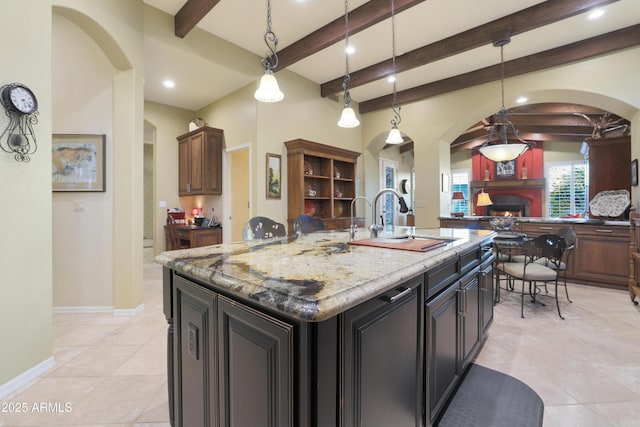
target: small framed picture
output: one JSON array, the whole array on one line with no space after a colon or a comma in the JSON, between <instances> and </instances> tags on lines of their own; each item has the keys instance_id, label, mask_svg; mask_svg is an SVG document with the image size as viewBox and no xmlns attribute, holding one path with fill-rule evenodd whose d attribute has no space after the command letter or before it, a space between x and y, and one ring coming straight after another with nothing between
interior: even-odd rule
<instances>
[{"instance_id":1,"label":"small framed picture","mask_svg":"<svg viewBox=\"0 0 640 427\"><path fill-rule=\"evenodd\" d=\"M495 162L495 179L516 179L516 162L514 158L514 160L499 162Z\"/></svg>"},{"instance_id":2,"label":"small framed picture","mask_svg":"<svg viewBox=\"0 0 640 427\"><path fill-rule=\"evenodd\" d=\"M441 186L442 192L445 193L449 191L449 175L442 172L441 177L442 182Z\"/></svg>"},{"instance_id":3,"label":"small framed picture","mask_svg":"<svg viewBox=\"0 0 640 427\"><path fill-rule=\"evenodd\" d=\"M105 135L75 134L53 134L52 139L52 191L78 192L105 192Z\"/></svg>"},{"instance_id":4,"label":"small framed picture","mask_svg":"<svg viewBox=\"0 0 640 427\"><path fill-rule=\"evenodd\" d=\"M638 184L638 159L634 159L631 163L631 185L633 186L637 186Z\"/></svg>"},{"instance_id":5,"label":"small framed picture","mask_svg":"<svg viewBox=\"0 0 640 427\"><path fill-rule=\"evenodd\" d=\"M266 195L267 199L281 199L281 156L276 154L268 153L266 155Z\"/></svg>"}]
</instances>

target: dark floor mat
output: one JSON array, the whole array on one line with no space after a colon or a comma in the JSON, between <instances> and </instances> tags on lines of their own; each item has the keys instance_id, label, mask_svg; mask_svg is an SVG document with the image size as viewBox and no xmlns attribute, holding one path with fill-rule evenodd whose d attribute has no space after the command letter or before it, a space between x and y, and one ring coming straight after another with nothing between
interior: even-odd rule
<instances>
[{"instance_id":1,"label":"dark floor mat","mask_svg":"<svg viewBox=\"0 0 640 427\"><path fill-rule=\"evenodd\" d=\"M462 382L454 394L449 404L439 422L437 427L527 427L542 426L544 407L543 401L534 390L518 379L497 371L476 364L472 364Z\"/></svg>"}]
</instances>

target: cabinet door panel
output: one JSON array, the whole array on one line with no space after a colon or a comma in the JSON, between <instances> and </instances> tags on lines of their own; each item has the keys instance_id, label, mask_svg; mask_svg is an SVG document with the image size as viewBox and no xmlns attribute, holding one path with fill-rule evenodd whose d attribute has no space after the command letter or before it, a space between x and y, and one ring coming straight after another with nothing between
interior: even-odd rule
<instances>
[{"instance_id":1,"label":"cabinet door panel","mask_svg":"<svg viewBox=\"0 0 640 427\"><path fill-rule=\"evenodd\" d=\"M190 193L201 193L203 190L204 179L203 166L204 156L203 158L204 150L204 135L203 133L192 136L191 141L190 163L191 167L190 176L190 185L191 183Z\"/></svg>"},{"instance_id":2,"label":"cabinet door panel","mask_svg":"<svg viewBox=\"0 0 640 427\"><path fill-rule=\"evenodd\" d=\"M344 426L368 426L376 427L421 425L422 405L420 397L422 388L422 330L421 323L422 299L419 295L419 286L422 280L415 280L396 289L389 294L358 306L344 314L343 330L345 347L344 354Z\"/></svg>"},{"instance_id":3,"label":"cabinet door panel","mask_svg":"<svg viewBox=\"0 0 640 427\"><path fill-rule=\"evenodd\" d=\"M218 303L219 339L220 356L219 360L220 380L220 398L221 426L281 427L292 426L293 414L293 354L293 327L252 309L221 296Z\"/></svg>"},{"instance_id":4,"label":"cabinet door panel","mask_svg":"<svg viewBox=\"0 0 640 427\"><path fill-rule=\"evenodd\" d=\"M462 365L460 371L463 372L466 367L470 362L475 353L476 347L480 341L480 290L478 277L478 273L473 273L471 280L464 284L462 290L462 300L463 306L460 310L462 314L462 321L461 325L462 329Z\"/></svg>"},{"instance_id":5,"label":"cabinet door panel","mask_svg":"<svg viewBox=\"0 0 640 427\"><path fill-rule=\"evenodd\" d=\"M179 170L179 194L181 195L189 193L190 187L190 140L179 141L179 160L178 164Z\"/></svg>"},{"instance_id":6,"label":"cabinet door panel","mask_svg":"<svg viewBox=\"0 0 640 427\"><path fill-rule=\"evenodd\" d=\"M452 286L427 303L425 316L427 337L428 375L427 407L429 408L429 417L432 422L445 403L448 395L455 385L460 375L459 368L458 311L458 286Z\"/></svg>"},{"instance_id":7,"label":"cabinet door panel","mask_svg":"<svg viewBox=\"0 0 640 427\"><path fill-rule=\"evenodd\" d=\"M217 425L217 399L216 342L215 314L216 300L216 295L201 288L176 275L174 279L175 329L174 352L176 356L174 381L175 387L175 410L176 426L187 426L192 427Z\"/></svg>"}]
</instances>

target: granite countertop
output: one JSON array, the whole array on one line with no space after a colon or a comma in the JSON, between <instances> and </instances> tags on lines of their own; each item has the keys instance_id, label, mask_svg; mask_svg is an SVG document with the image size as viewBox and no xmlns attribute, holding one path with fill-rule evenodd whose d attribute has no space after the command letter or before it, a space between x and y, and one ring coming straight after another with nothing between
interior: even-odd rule
<instances>
[{"instance_id":1,"label":"granite countertop","mask_svg":"<svg viewBox=\"0 0 640 427\"><path fill-rule=\"evenodd\" d=\"M444 229L417 229L413 227L396 227L394 234L401 235L411 233L419 236L453 238L458 239L426 252L419 252L353 245L348 244L349 234L345 231L320 232L304 235L292 242L289 238L258 241L228 243L212 246L164 252L155 257L156 262L203 283L209 284L265 307L303 321L323 321L385 292L413 277L454 257L459 253L495 235L491 230ZM356 240L368 238L368 231L359 230Z\"/></svg>"},{"instance_id":2,"label":"granite countertop","mask_svg":"<svg viewBox=\"0 0 640 427\"><path fill-rule=\"evenodd\" d=\"M607 220L595 218L563 218L541 217L513 217L517 222L536 223L550 223L573 224L611 225L620 226L628 226L630 225L629 221ZM463 217L441 217L438 219L470 221L490 220L494 218L500 218L502 217L490 216L465 216Z\"/></svg>"}]
</instances>

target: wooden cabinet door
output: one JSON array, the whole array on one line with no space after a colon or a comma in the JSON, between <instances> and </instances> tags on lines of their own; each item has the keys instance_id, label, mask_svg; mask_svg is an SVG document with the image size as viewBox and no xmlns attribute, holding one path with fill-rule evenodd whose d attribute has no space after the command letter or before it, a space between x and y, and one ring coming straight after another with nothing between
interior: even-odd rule
<instances>
[{"instance_id":1,"label":"wooden cabinet door","mask_svg":"<svg viewBox=\"0 0 640 427\"><path fill-rule=\"evenodd\" d=\"M597 282L612 287L626 288L628 284L629 266L629 228L621 226L610 226L576 225L576 243L569 266L569 277L578 281Z\"/></svg>"},{"instance_id":2,"label":"wooden cabinet door","mask_svg":"<svg viewBox=\"0 0 640 427\"><path fill-rule=\"evenodd\" d=\"M458 329L458 301L459 287L451 286L427 303L425 316L426 328L426 351L428 367L426 395L427 424L431 425L442 409L460 376L459 363L458 364L460 351Z\"/></svg>"},{"instance_id":3,"label":"wooden cabinet door","mask_svg":"<svg viewBox=\"0 0 640 427\"><path fill-rule=\"evenodd\" d=\"M217 387L217 367L216 316L216 305L217 295L198 286L179 276L173 276L174 292L173 296L175 329L174 334L174 367L173 390L175 426L193 427L217 425L218 392Z\"/></svg>"},{"instance_id":4,"label":"wooden cabinet door","mask_svg":"<svg viewBox=\"0 0 640 427\"><path fill-rule=\"evenodd\" d=\"M481 308L481 323L480 321L481 329L481 336L484 336L493 319L494 299L494 287L493 264L493 256L481 265L480 270L480 290L481 294L480 296L481 300L480 304Z\"/></svg>"},{"instance_id":5,"label":"wooden cabinet door","mask_svg":"<svg viewBox=\"0 0 640 427\"><path fill-rule=\"evenodd\" d=\"M461 296L459 312L460 317L461 351L461 362L460 373L464 371L474 355L476 349L480 342L480 304L481 298L480 294L479 269L475 268L472 272L467 274L461 281Z\"/></svg>"},{"instance_id":6,"label":"wooden cabinet door","mask_svg":"<svg viewBox=\"0 0 640 427\"><path fill-rule=\"evenodd\" d=\"M204 172L203 167L204 159L203 154L204 156L205 135L202 133L193 135L190 139L190 150L189 154L190 160L190 171L189 175L190 183L190 188L189 193L194 194L202 194L204 187Z\"/></svg>"},{"instance_id":7,"label":"wooden cabinet door","mask_svg":"<svg viewBox=\"0 0 640 427\"><path fill-rule=\"evenodd\" d=\"M219 391L220 399L220 426L282 427L293 426L293 411L294 407L293 388L293 327L278 320L221 296L218 301L219 342L220 351L218 368L220 373Z\"/></svg>"},{"instance_id":8,"label":"wooden cabinet door","mask_svg":"<svg viewBox=\"0 0 640 427\"><path fill-rule=\"evenodd\" d=\"M343 426L355 427L422 426L422 369L423 363L422 346L422 309L423 299L421 295L422 276L408 282L381 296L352 309L344 314L342 332L344 338L343 365Z\"/></svg>"},{"instance_id":9,"label":"wooden cabinet door","mask_svg":"<svg viewBox=\"0 0 640 427\"><path fill-rule=\"evenodd\" d=\"M190 164L191 160L190 151L190 139L189 139L179 141L179 159L178 163L179 173L179 195L188 195L190 190Z\"/></svg>"}]
</instances>

